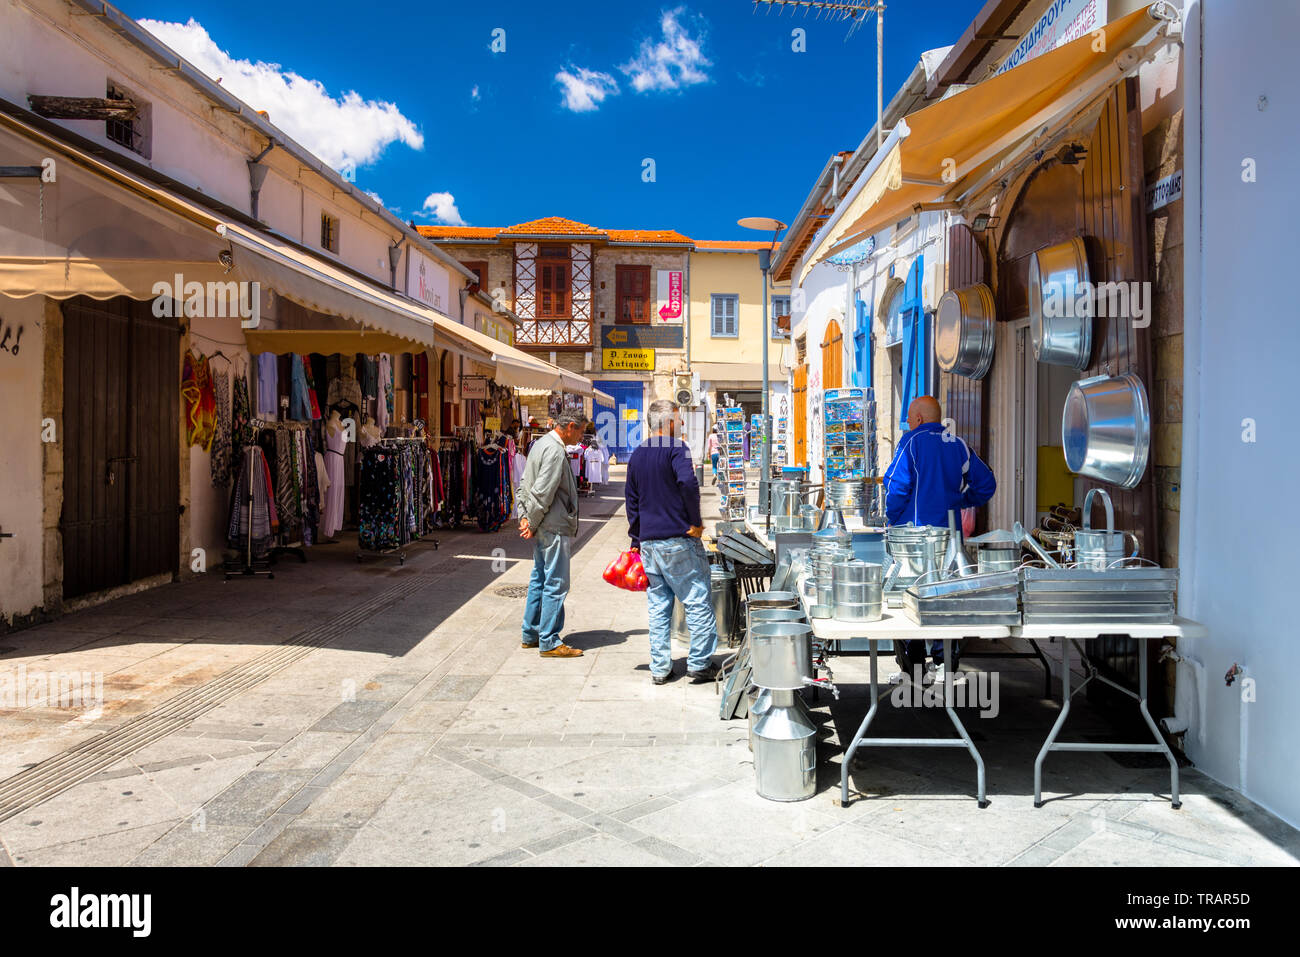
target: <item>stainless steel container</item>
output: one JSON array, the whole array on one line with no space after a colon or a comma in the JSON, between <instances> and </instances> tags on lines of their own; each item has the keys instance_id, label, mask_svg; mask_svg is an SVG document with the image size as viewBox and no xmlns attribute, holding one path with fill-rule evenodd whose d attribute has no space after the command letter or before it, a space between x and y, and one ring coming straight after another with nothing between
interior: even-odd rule
<instances>
[{"instance_id":1,"label":"stainless steel container","mask_svg":"<svg viewBox=\"0 0 1300 957\"><path fill-rule=\"evenodd\" d=\"M1114 514L1111 498L1104 489L1092 488L1086 494L1083 509L1083 528L1074 531L1074 551L1076 560L1081 566L1102 570L1109 568L1112 564L1127 557L1137 557L1140 546L1135 535L1114 529ZM1094 495L1101 495L1106 513L1106 530L1093 530L1091 524L1091 506ZM1126 555L1125 546L1127 537L1133 540L1133 551Z\"/></svg>"},{"instance_id":2,"label":"stainless steel container","mask_svg":"<svg viewBox=\"0 0 1300 957\"><path fill-rule=\"evenodd\" d=\"M977 573L995 572L1013 570L1020 565L1021 547L1018 542L989 542L978 546L977 555Z\"/></svg>"},{"instance_id":3,"label":"stainless steel container","mask_svg":"<svg viewBox=\"0 0 1300 957\"><path fill-rule=\"evenodd\" d=\"M673 607L670 625L671 640L689 644L690 640L689 631L686 620L684 606L680 600L674 597Z\"/></svg>"},{"instance_id":4,"label":"stainless steel container","mask_svg":"<svg viewBox=\"0 0 1300 957\"><path fill-rule=\"evenodd\" d=\"M858 622L867 622L880 620L883 614L883 587L881 582L837 582L834 587L834 598L832 608L832 617L838 621Z\"/></svg>"},{"instance_id":5,"label":"stainless steel container","mask_svg":"<svg viewBox=\"0 0 1300 957\"><path fill-rule=\"evenodd\" d=\"M748 611L747 634L758 624L768 622L801 622L805 620L801 608L753 608Z\"/></svg>"},{"instance_id":6,"label":"stainless steel container","mask_svg":"<svg viewBox=\"0 0 1300 957\"><path fill-rule=\"evenodd\" d=\"M761 622L750 628L750 653L753 672L753 683L760 687L775 690L798 690L805 686L804 679L813 677L811 646L811 626L796 622Z\"/></svg>"},{"instance_id":7,"label":"stainless steel container","mask_svg":"<svg viewBox=\"0 0 1300 957\"><path fill-rule=\"evenodd\" d=\"M757 793L764 798L775 801L790 802L812 798L816 789L816 726L796 707L771 707L755 724L753 738L754 761Z\"/></svg>"},{"instance_id":8,"label":"stainless steel container","mask_svg":"<svg viewBox=\"0 0 1300 957\"><path fill-rule=\"evenodd\" d=\"M1070 386L1062 414L1062 441L1067 467L1075 473L1130 489L1138 484L1147 466L1151 434L1150 406L1144 384L1132 373L1114 377L1097 376L1077 381Z\"/></svg>"},{"instance_id":9,"label":"stainless steel container","mask_svg":"<svg viewBox=\"0 0 1300 957\"><path fill-rule=\"evenodd\" d=\"M834 563L833 570L833 580L835 584L846 583L874 583L879 584L883 579L883 570L879 564L866 562L855 559Z\"/></svg>"},{"instance_id":10,"label":"stainless steel container","mask_svg":"<svg viewBox=\"0 0 1300 957\"><path fill-rule=\"evenodd\" d=\"M748 747L752 752L754 727L759 719L773 707L792 707L800 711L810 724L813 723L811 711L800 694L795 691L784 691L753 687L748 691Z\"/></svg>"},{"instance_id":11,"label":"stainless steel container","mask_svg":"<svg viewBox=\"0 0 1300 957\"><path fill-rule=\"evenodd\" d=\"M794 591L770 591L751 594L745 599L746 609L763 608L796 608L799 603L799 597Z\"/></svg>"},{"instance_id":12,"label":"stainless steel container","mask_svg":"<svg viewBox=\"0 0 1300 957\"><path fill-rule=\"evenodd\" d=\"M995 309L993 293L984 283L958 289L950 290L940 298L935 321L935 357L941 370L974 379L984 378L993 360L995 338Z\"/></svg>"},{"instance_id":13,"label":"stainless steel container","mask_svg":"<svg viewBox=\"0 0 1300 957\"><path fill-rule=\"evenodd\" d=\"M1080 371L1087 368L1091 356L1094 307L1085 244L1081 238L1076 237L1064 243L1038 250L1030 257L1028 283L1030 333L1035 357L1041 363L1071 367Z\"/></svg>"},{"instance_id":14,"label":"stainless steel container","mask_svg":"<svg viewBox=\"0 0 1300 957\"><path fill-rule=\"evenodd\" d=\"M718 638L730 644L737 640L739 629L739 592L736 574L720 564L711 565L710 582L712 602Z\"/></svg>"}]
</instances>

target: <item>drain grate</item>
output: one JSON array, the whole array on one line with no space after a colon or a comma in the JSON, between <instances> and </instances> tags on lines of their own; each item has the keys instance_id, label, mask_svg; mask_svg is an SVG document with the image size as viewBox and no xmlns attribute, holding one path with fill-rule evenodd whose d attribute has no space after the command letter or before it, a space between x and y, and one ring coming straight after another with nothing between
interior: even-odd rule
<instances>
[{"instance_id":1,"label":"drain grate","mask_svg":"<svg viewBox=\"0 0 1300 957\"><path fill-rule=\"evenodd\" d=\"M522 585L505 585L494 589L494 594L501 597L515 599L526 598L528 591L528 586Z\"/></svg>"},{"instance_id":2,"label":"drain grate","mask_svg":"<svg viewBox=\"0 0 1300 957\"><path fill-rule=\"evenodd\" d=\"M436 574L420 575L390 588L323 625L299 633L282 644L214 678L211 682L179 693L153 709L0 782L0 822L16 816L78 784L147 745L177 731L228 700L248 690L322 646L339 637L369 617L428 587L428 579L446 574L440 570Z\"/></svg>"}]
</instances>

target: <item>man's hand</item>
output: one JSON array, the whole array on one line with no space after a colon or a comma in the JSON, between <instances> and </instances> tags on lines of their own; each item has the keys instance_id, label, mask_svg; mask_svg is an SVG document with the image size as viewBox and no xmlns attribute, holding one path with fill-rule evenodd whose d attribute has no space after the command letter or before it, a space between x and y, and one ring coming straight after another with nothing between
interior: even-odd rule
<instances>
[{"instance_id":1,"label":"man's hand","mask_svg":"<svg viewBox=\"0 0 1300 957\"><path fill-rule=\"evenodd\" d=\"M526 517L522 517L519 522L520 537L524 539L531 539L535 533L531 528L528 520Z\"/></svg>"},{"instance_id":2,"label":"man's hand","mask_svg":"<svg viewBox=\"0 0 1300 957\"><path fill-rule=\"evenodd\" d=\"M704 529L703 526L694 526L689 529L687 535L694 538L702 538Z\"/></svg>"}]
</instances>

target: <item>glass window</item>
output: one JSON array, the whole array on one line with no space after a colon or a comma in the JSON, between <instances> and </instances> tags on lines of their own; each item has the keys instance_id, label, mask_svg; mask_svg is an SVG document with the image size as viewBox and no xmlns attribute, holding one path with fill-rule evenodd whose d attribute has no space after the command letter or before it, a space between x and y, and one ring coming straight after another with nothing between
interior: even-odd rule
<instances>
[{"instance_id":1,"label":"glass window","mask_svg":"<svg viewBox=\"0 0 1300 957\"><path fill-rule=\"evenodd\" d=\"M738 295L726 294L713 294L712 299L712 312L711 333L712 337L738 337Z\"/></svg>"},{"instance_id":2,"label":"glass window","mask_svg":"<svg viewBox=\"0 0 1300 957\"><path fill-rule=\"evenodd\" d=\"M771 329L770 334L772 338L789 339L790 335L791 303L791 297L786 295L778 295L771 298Z\"/></svg>"}]
</instances>

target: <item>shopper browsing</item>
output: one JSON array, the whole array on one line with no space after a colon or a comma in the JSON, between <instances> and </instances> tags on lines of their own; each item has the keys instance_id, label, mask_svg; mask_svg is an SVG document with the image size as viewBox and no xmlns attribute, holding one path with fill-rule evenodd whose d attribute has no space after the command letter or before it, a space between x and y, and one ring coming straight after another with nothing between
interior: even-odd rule
<instances>
[{"instance_id":1,"label":"shopper browsing","mask_svg":"<svg viewBox=\"0 0 1300 957\"><path fill-rule=\"evenodd\" d=\"M688 445L681 439L685 427L674 403L660 399L650 405L648 415L649 438L633 452L628 465L625 490L626 508L633 548L639 547L649 585L647 590L651 673L654 684L664 684L672 675L670 624L674 597L683 603L690 635L687 675L695 681L714 680L719 670L712 662L717 639L710 589L710 572L703 544L699 485Z\"/></svg>"},{"instance_id":2,"label":"shopper browsing","mask_svg":"<svg viewBox=\"0 0 1300 957\"><path fill-rule=\"evenodd\" d=\"M578 492L565 449L581 440L583 424L579 416L562 412L556 421L555 428L534 442L530 449L517 495L520 537L534 541L533 564L523 621L521 643L523 648L540 648L541 657L566 658L581 656L584 652L563 643L559 636L564 624L564 604L570 585L571 540L578 531Z\"/></svg>"}]
</instances>

